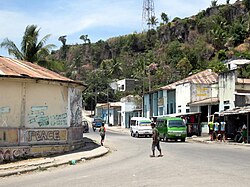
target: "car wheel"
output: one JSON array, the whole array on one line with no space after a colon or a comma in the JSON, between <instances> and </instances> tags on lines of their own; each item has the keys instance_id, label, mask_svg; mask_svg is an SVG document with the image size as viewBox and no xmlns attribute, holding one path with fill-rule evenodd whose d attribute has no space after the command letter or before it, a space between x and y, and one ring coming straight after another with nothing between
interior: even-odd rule
<instances>
[{"instance_id":1,"label":"car wheel","mask_svg":"<svg viewBox=\"0 0 250 187\"><path fill-rule=\"evenodd\" d=\"M137 131L135 136L137 137L135 138L139 138L139 133Z\"/></svg>"},{"instance_id":2,"label":"car wheel","mask_svg":"<svg viewBox=\"0 0 250 187\"><path fill-rule=\"evenodd\" d=\"M182 137L181 142L185 142L185 138L183 138Z\"/></svg>"}]
</instances>

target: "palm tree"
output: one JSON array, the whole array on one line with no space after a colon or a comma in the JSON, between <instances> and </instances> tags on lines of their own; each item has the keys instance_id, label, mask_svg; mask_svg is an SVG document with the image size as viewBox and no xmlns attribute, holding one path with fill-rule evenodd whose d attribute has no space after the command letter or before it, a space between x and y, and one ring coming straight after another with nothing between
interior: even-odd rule
<instances>
[{"instance_id":1,"label":"palm tree","mask_svg":"<svg viewBox=\"0 0 250 187\"><path fill-rule=\"evenodd\" d=\"M151 16L153 17L149 18L147 25L150 27L148 28L153 28L158 24L158 20L155 16Z\"/></svg>"},{"instance_id":2,"label":"palm tree","mask_svg":"<svg viewBox=\"0 0 250 187\"><path fill-rule=\"evenodd\" d=\"M40 29L38 29L36 25L28 25L25 30L23 38L21 44L21 50L19 50L15 43L7 38L0 44L0 47L3 47L7 49L9 54L15 56L17 59L24 60L34 63L45 59L46 56L50 54L50 49L56 46L52 44L45 45L46 42L50 36L49 34L45 36L39 41L38 40L39 33Z\"/></svg>"}]
</instances>

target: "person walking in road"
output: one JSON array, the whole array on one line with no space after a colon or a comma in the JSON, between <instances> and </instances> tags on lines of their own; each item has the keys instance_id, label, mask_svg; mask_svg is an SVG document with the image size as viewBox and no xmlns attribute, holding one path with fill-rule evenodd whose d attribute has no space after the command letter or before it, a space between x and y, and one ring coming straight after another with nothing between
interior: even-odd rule
<instances>
[{"instance_id":1,"label":"person walking in road","mask_svg":"<svg viewBox=\"0 0 250 187\"><path fill-rule=\"evenodd\" d=\"M104 139L105 139L106 128L104 127L104 123L103 121L102 125L99 130L101 139L101 145L103 146Z\"/></svg>"},{"instance_id":2,"label":"person walking in road","mask_svg":"<svg viewBox=\"0 0 250 187\"><path fill-rule=\"evenodd\" d=\"M151 157L155 157L155 148L156 146L160 154L159 153L158 157L162 157L163 156L162 153L160 146L159 136L159 132L158 131L155 127L155 123L151 123L152 131L152 141L153 139L152 144L152 155L149 156Z\"/></svg>"},{"instance_id":3,"label":"person walking in road","mask_svg":"<svg viewBox=\"0 0 250 187\"><path fill-rule=\"evenodd\" d=\"M243 144L247 143L247 128L245 124L244 124L242 128L242 137L243 143L242 141Z\"/></svg>"}]
</instances>

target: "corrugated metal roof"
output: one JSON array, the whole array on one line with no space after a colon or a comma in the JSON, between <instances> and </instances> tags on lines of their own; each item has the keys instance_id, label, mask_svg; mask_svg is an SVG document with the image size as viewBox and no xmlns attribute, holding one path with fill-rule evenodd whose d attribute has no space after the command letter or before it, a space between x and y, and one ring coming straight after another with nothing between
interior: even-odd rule
<instances>
[{"instance_id":1,"label":"corrugated metal roof","mask_svg":"<svg viewBox=\"0 0 250 187\"><path fill-rule=\"evenodd\" d=\"M222 116L225 115L232 115L241 114L250 113L250 106L246 106L242 107L238 107L231 109L225 110L227 111L220 112L220 116L221 114Z\"/></svg>"},{"instance_id":2,"label":"corrugated metal roof","mask_svg":"<svg viewBox=\"0 0 250 187\"><path fill-rule=\"evenodd\" d=\"M0 56L0 76L3 77L11 77L22 78L41 79L55 81L69 82L84 85L83 83L79 82L73 80L60 75L59 74L42 67L36 64L21 60L14 59Z\"/></svg>"},{"instance_id":3,"label":"corrugated metal roof","mask_svg":"<svg viewBox=\"0 0 250 187\"><path fill-rule=\"evenodd\" d=\"M202 100L189 103L190 106L201 105L217 104L219 103L219 98L215 97L210 97L212 98L207 98Z\"/></svg>"},{"instance_id":4,"label":"corrugated metal roof","mask_svg":"<svg viewBox=\"0 0 250 187\"><path fill-rule=\"evenodd\" d=\"M108 104L109 104L109 107L121 107L121 102L110 102L108 103L98 103L96 106L98 108L103 108L108 107Z\"/></svg>"},{"instance_id":5,"label":"corrugated metal roof","mask_svg":"<svg viewBox=\"0 0 250 187\"><path fill-rule=\"evenodd\" d=\"M218 81L218 74L214 72L213 73L211 69L206 69L208 70L205 70L196 74L190 76L181 80L168 85L164 86L159 89L164 90L168 90L175 89L178 84L181 84L189 82L191 83L198 84L210 84L217 83Z\"/></svg>"}]
</instances>

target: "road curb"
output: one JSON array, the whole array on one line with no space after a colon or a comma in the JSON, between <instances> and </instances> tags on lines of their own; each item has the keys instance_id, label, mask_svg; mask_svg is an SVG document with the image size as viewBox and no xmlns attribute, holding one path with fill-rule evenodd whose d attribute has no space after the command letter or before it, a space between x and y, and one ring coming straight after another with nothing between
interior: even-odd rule
<instances>
[{"instance_id":1,"label":"road curb","mask_svg":"<svg viewBox=\"0 0 250 187\"><path fill-rule=\"evenodd\" d=\"M58 160L55 158L53 163L45 163L38 165L34 166L32 165L28 167L24 168L21 168L13 170L8 170L7 172L7 169L2 171L2 173L0 170L0 177L5 177L13 175L18 175L29 172L39 170L45 170L49 168L56 167L63 165L71 164L71 162L73 159L76 163L80 161L89 160L96 158L101 157L107 154L110 150L109 148L103 147L106 149L101 150L99 153L87 155L88 156L79 156L78 158L70 159L64 159L66 160L61 159ZM73 152L72 157L74 157L73 154L74 154Z\"/></svg>"}]
</instances>

